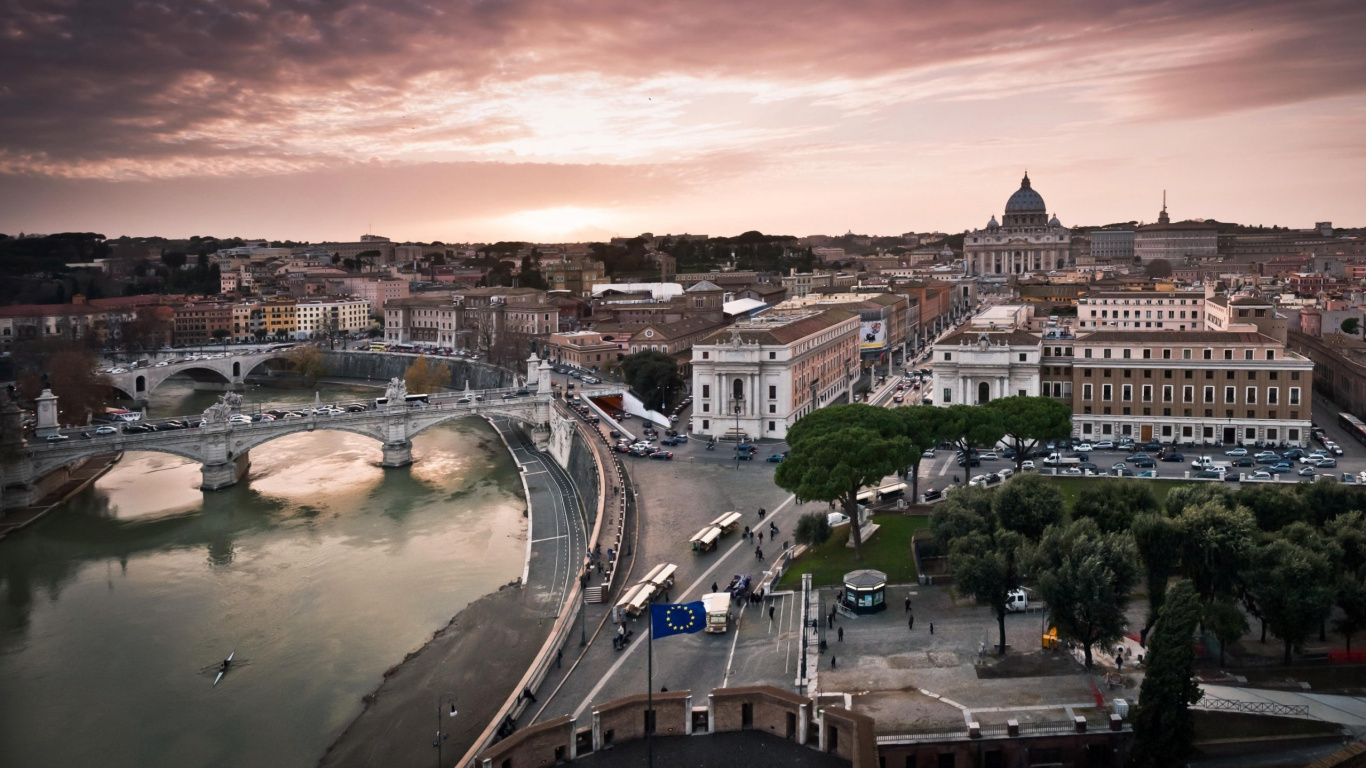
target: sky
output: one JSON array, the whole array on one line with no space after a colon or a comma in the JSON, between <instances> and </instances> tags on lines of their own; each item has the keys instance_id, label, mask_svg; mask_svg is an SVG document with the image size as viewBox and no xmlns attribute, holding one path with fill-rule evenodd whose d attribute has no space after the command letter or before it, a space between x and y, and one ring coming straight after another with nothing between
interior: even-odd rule
<instances>
[{"instance_id":1,"label":"sky","mask_svg":"<svg viewBox=\"0 0 1366 768\"><path fill-rule=\"evenodd\" d=\"M104 234L352 240L368 232L414 241L577 241L652 233L896 234L978 228L1001 210L1026 170L1051 210L1067 225L1155 220L1165 189L1171 216L1258 224L1362 226L1366 189L1366 3L1359 0L1181 0L1134 2L1100 0L752 1L744 0L429 0L0 0L0 232L96 231Z\"/></svg>"}]
</instances>

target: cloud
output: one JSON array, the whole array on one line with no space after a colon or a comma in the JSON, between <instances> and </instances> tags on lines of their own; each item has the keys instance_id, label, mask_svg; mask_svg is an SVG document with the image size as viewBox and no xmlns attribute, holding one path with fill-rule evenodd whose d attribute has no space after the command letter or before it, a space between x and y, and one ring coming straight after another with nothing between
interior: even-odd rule
<instances>
[{"instance_id":1,"label":"cloud","mask_svg":"<svg viewBox=\"0 0 1366 768\"><path fill-rule=\"evenodd\" d=\"M875 120L896 105L989 100L1066 91L1085 100L1099 120L1190 119L1345 95L1366 90L1366 48L1352 38L1366 23L1366 5L1348 0L1109 3L1069 0L914 3L879 0L839 6L808 0L781 3L696 0L673 2L579 1L177 0L1 0L0 19L0 172L54 177L120 179L307 173L369 161L424 164L439 162L669 164L729 151L783 153L796 146L825 141L852 122Z\"/></svg>"}]
</instances>

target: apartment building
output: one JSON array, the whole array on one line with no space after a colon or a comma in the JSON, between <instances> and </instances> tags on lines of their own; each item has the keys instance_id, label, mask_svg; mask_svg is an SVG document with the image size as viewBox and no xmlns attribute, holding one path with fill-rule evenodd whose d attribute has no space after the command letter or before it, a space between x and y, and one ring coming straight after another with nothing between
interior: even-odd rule
<instances>
[{"instance_id":1,"label":"apartment building","mask_svg":"<svg viewBox=\"0 0 1366 768\"><path fill-rule=\"evenodd\" d=\"M617 343L605 339L602 333L594 331L576 331L550 334L547 340L544 357L554 364L565 364L585 370L601 371L615 364L621 351Z\"/></svg>"},{"instance_id":2,"label":"apartment building","mask_svg":"<svg viewBox=\"0 0 1366 768\"><path fill-rule=\"evenodd\" d=\"M756 316L711 334L692 346L693 431L702 435L783 439L792 425L805 414L844 398L859 374L860 315L841 309L810 310L801 313Z\"/></svg>"},{"instance_id":3,"label":"apartment building","mask_svg":"<svg viewBox=\"0 0 1366 768\"><path fill-rule=\"evenodd\" d=\"M1071 365L1074 434L1090 439L1129 437L1143 441L1249 444L1260 440L1301 445L1308 441L1311 416L1313 362L1270 336L1247 332L1189 331L1185 333L1102 331L1082 336L1071 342L1072 357L1049 355L1043 362L1059 369Z\"/></svg>"},{"instance_id":4,"label":"apartment building","mask_svg":"<svg viewBox=\"0 0 1366 768\"><path fill-rule=\"evenodd\" d=\"M301 340L323 337L332 334L353 334L368 328L370 323L370 303L363 299L345 298L309 301L301 301L296 304L296 319L295 336Z\"/></svg>"},{"instance_id":5,"label":"apartment building","mask_svg":"<svg viewBox=\"0 0 1366 768\"><path fill-rule=\"evenodd\" d=\"M528 288L489 287L468 289L449 293L426 294L388 301L384 308L386 341L393 343L414 343L445 347L500 351L525 357L534 341L543 340L550 334L559 330L559 306L548 299L546 292Z\"/></svg>"},{"instance_id":6,"label":"apartment building","mask_svg":"<svg viewBox=\"0 0 1366 768\"><path fill-rule=\"evenodd\" d=\"M1205 294L1197 291L1098 291L1079 296L1077 300L1078 329L1083 330L1200 330L1205 328Z\"/></svg>"},{"instance_id":7,"label":"apartment building","mask_svg":"<svg viewBox=\"0 0 1366 768\"><path fill-rule=\"evenodd\" d=\"M262 318L268 338L294 338L296 327L296 301L288 299L269 299L262 306Z\"/></svg>"},{"instance_id":8,"label":"apartment building","mask_svg":"<svg viewBox=\"0 0 1366 768\"><path fill-rule=\"evenodd\" d=\"M229 303L207 302L192 302L177 306L173 310L173 343L177 345L219 343L232 338L234 311L234 305Z\"/></svg>"}]
</instances>

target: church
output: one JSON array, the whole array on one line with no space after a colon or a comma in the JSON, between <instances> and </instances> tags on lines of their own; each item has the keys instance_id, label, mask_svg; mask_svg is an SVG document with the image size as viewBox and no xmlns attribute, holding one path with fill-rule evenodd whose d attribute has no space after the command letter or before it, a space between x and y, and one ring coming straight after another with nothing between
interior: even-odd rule
<instances>
[{"instance_id":1,"label":"church","mask_svg":"<svg viewBox=\"0 0 1366 768\"><path fill-rule=\"evenodd\" d=\"M993 215L985 228L965 233L963 249L967 274L990 280L994 278L1005 280L1007 276L1065 268L1067 263L1072 231L1062 225L1056 216L1049 217L1043 198L1033 188L1026 172L1019 189L1009 197L1000 224Z\"/></svg>"}]
</instances>

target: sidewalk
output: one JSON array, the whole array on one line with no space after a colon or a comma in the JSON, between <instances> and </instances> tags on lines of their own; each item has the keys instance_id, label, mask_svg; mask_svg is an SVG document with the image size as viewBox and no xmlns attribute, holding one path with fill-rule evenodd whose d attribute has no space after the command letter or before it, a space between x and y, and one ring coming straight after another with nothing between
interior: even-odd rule
<instances>
[{"instance_id":1,"label":"sidewalk","mask_svg":"<svg viewBox=\"0 0 1366 768\"><path fill-rule=\"evenodd\" d=\"M1348 727L1359 734L1366 731L1366 697L1355 697L1297 692L1293 691L1257 689L1217 685L1201 685L1206 696L1224 700L1252 703L1274 703L1294 706L1298 705L1307 707L1306 714L1275 713L1282 716L1338 723Z\"/></svg>"}]
</instances>

